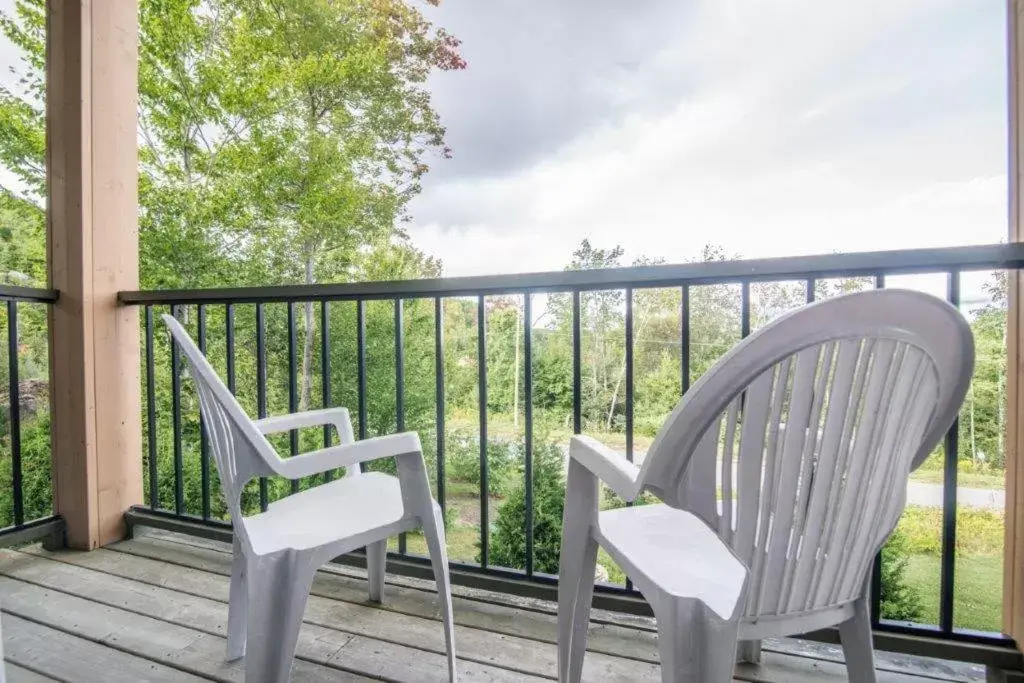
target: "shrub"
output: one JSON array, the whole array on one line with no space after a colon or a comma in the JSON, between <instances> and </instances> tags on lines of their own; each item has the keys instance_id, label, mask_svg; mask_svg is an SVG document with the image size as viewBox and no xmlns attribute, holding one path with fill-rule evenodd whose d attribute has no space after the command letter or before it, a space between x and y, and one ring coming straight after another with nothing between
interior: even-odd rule
<instances>
[{"instance_id":1,"label":"shrub","mask_svg":"<svg viewBox=\"0 0 1024 683\"><path fill-rule=\"evenodd\" d=\"M563 457L561 449L554 443L538 443L535 449L533 461L533 511L534 565L535 571L554 574L558 572L561 535L565 493L565 482L562 469ZM523 483L514 486L498 510L497 518L490 538L489 557L491 564L520 569L525 568L526 552L526 498Z\"/></svg>"},{"instance_id":2,"label":"shrub","mask_svg":"<svg viewBox=\"0 0 1024 683\"><path fill-rule=\"evenodd\" d=\"M610 488L602 483L600 486L600 493L599 504L601 511L605 510L618 509L626 506L626 502L621 498ZM646 490L641 492L633 502L634 505L642 505L657 504L661 502L655 495Z\"/></svg>"},{"instance_id":3,"label":"shrub","mask_svg":"<svg viewBox=\"0 0 1024 683\"><path fill-rule=\"evenodd\" d=\"M956 548L958 554L983 555L997 555L1002 553L1004 538L1004 520L1001 511L959 506L957 510L957 525ZM911 555L923 555L936 556L941 555L942 509L938 507L907 506L898 525L898 529L906 539L907 553Z\"/></svg>"},{"instance_id":4,"label":"shrub","mask_svg":"<svg viewBox=\"0 0 1024 683\"><path fill-rule=\"evenodd\" d=\"M36 418L22 423L21 436L22 485L24 520L29 521L51 515L53 510L52 469L50 438L50 413L43 412ZM9 458L5 458L0 469L0 491L5 492L0 498L0 527L14 523L13 497L10 492L13 491L13 478ZM10 444L10 434L4 436L4 446L9 452Z\"/></svg>"},{"instance_id":5,"label":"shrub","mask_svg":"<svg viewBox=\"0 0 1024 683\"><path fill-rule=\"evenodd\" d=\"M922 599L917 589L908 583L906 573L910 554L908 540L904 532L898 527L889 538L881 552L881 579L880 612L883 618L901 621L920 621L924 610Z\"/></svg>"}]
</instances>

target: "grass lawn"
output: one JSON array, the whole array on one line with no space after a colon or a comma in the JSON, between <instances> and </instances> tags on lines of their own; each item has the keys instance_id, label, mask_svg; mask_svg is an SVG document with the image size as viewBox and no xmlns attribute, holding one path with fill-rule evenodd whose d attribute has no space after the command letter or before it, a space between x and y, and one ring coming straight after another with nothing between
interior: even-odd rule
<instances>
[{"instance_id":1,"label":"grass lawn","mask_svg":"<svg viewBox=\"0 0 1024 683\"><path fill-rule=\"evenodd\" d=\"M997 555L960 556L956 561L954 611L954 624L958 627L977 630L997 632L1001 630L1002 590L1002 558ZM938 623L939 599L940 565L938 557L929 555L911 555L908 562L906 575L909 584L916 587L922 598L925 608L922 622L932 624Z\"/></svg>"},{"instance_id":2,"label":"grass lawn","mask_svg":"<svg viewBox=\"0 0 1024 683\"><path fill-rule=\"evenodd\" d=\"M467 525L455 524L449 526L446 536L449 561L475 564L477 560L479 533L479 528ZM407 536L407 553L415 555L428 556L425 539L420 532L409 532ZM397 536L389 539L388 546L390 551L398 552L398 543Z\"/></svg>"}]
</instances>

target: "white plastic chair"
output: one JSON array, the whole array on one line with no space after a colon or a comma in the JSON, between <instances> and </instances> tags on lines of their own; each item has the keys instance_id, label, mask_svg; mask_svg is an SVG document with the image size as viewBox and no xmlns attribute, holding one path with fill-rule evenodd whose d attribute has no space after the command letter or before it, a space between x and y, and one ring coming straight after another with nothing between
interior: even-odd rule
<instances>
[{"instance_id":1,"label":"white plastic chair","mask_svg":"<svg viewBox=\"0 0 1024 683\"><path fill-rule=\"evenodd\" d=\"M307 597L317 568L340 555L366 546L370 599L379 602L383 594L387 537L422 527L435 574L447 649L450 681L456 680L453 614L442 512L431 496L418 436L411 432L355 441L347 409L331 408L251 421L177 320L167 315L162 317L185 356L199 393L202 417L211 444L234 529L234 552L230 587L227 659L232 661L245 656L246 683L282 682L288 679ZM271 503L267 511L244 518L239 504L243 486L254 477L278 475L293 480L345 466L347 476ZM284 459L280 458L263 435L319 425L334 425L339 434L340 445ZM382 473L360 473L359 463L393 456L397 462L398 478Z\"/></svg>"},{"instance_id":2,"label":"white plastic chair","mask_svg":"<svg viewBox=\"0 0 1024 683\"><path fill-rule=\"evenodd\" d=\"M577 436L571 443L559 581L559 681L579 681L585 652L597 547L603 546L645 596L657 617L663 682L711 683L731 681L739 640L745 657L757 656L761 638L792 635L838 624L851 682L875 682L869 596L872 561L895 526L904 506L908 476L935 448L956 417L973 370L974 350L970 328L956 309L935 297L911 291L883 290L849 295L806 306L778 319L737 345L696 382L662 426L640 469L592 439ZM598 512L599 480L628 502L647 490L664 502Z\"/></svg>"}]
</instances>

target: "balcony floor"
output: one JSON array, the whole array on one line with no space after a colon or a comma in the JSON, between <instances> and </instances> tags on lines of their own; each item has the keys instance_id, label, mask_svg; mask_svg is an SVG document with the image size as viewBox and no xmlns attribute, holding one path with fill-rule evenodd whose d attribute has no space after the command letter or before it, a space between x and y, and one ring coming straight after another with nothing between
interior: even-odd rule
<instances>
[{"instance_id":1,"label":"balcony floor","mask_svg":"<svg viewBox=\"0 0 1024 683\"><path fill-rule=\"evenodd\" d=\"M243 681L242 663L224 663L230 546L156 531L91 553L47 552L37 547L0 551L0 596L6 664L10 681L93 681L107 683L146 681ZM293 673L295 681L445 681L442 634L436 616L432 582L390 576L383 607L367 603L365 580L356 569L332 566L320 572L308 604ZM456 587L457 644L462 681L536 681L553 679L556 671L555 618L551 603ZM585 672L586 681L660 681L652 621L595 611ZM797 683L846 681L846 674L838 648L795 641L766 642L763 665L738 669L737 680ZM879 653L880 683L913 683L984 680L983 668Z\"/></svg>"}]
</instances>

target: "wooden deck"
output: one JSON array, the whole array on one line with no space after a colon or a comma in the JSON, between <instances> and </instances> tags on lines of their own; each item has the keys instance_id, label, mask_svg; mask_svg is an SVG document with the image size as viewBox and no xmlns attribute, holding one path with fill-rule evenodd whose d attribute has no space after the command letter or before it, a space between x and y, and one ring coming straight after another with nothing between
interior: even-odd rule
<instances>
[{"instance_id":1,"label":"wooden deck","mask_svg":"<svg viewBox=\"0 0 1024 683\"><path fill-rule=\"evenodd\" d=\"M7 672L10 681L77 681L110 683L148 681L244 681L242 664L226 665L224 658L230 547L220 544L156 532L91 553L47 552L37 547L0 551L0 601ZM383 607L367 603L365 580L357 570L333 566L320 572L309 601L293 671L294 681L445 681L442 632L437 621L432 582L390 576ZM462 681L552 681L556 671L554 605L457 587L455 603L459 663ZM655 635L651 620L595 612L584 679L605 682L660 681ZM767 642L763 665L738 669L737 680L801 683L847 680L839 649L793 641ZM881 683L924 683L985 680L983 668L882 654L878 656Z\"/></svg>"}]
</instances>

